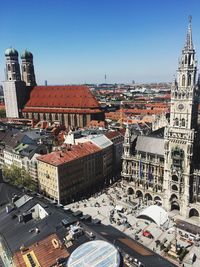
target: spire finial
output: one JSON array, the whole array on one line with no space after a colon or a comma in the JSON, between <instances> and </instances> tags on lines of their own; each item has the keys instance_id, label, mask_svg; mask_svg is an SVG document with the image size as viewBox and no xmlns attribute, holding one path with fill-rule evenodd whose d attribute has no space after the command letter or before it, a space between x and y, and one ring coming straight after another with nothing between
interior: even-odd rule
<instances>
[{"instance_id":1,"label":"spire finial","mask_svg":"<svg viewBox=\"0 0 200 267\"><path fill-rule=\"evenodd\" d=\"M188 18L189 20L189 24L191 24L192 20L192 16L190 14Z\"/></svg>"},{"instance_id":2,"label":"spire finial","mask_svg":"<svg viewBox=\"0 0 200 267\"><path fill-rule=\"evenodd\" d=\"M192 34L192 17L191 14L188 18L189 22L187 33L186 40L185 49L193 49Z\"/></svg>"}]
</instances>

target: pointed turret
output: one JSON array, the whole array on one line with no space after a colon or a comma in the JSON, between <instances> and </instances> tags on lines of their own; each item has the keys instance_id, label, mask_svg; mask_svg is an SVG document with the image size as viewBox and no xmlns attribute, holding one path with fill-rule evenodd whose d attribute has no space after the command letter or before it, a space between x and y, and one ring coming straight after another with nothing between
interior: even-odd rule
<instances>
[{"instance_id":1,"label":"pointed turret","mask_svg":"<svg viewBox=\"0 0 200 267\"><path fill-rule=\"evenodd\" d=\"M124 146L123 144L124 148L124 155L126 156L130 156L131 154L131 148L130 150L131 146L131 131L127 122L126 129L126 130L124 138Z\"/></svg>"},{"instance_id":2,"label":"pointed turret","mask_svg":"<svg viewBox=\"0 0 200 267\"><path fill-rule=\"evenodd\" d=\"M190 15L185 45L182 51L179 63L177 75L177 83L174 82L172 88L171 93L172 91L171 103L170 124L171 126L180 128L180 127L189 129L196 128L197 124L197 98L196 85L197 63L195 57L195 49L193 45L192 36L192 30L191 17Z\"/></svg>"},{"instance_id":3,"label":"pointed turret","mask_svg":"<svg viewBox=\"0 0 200 267\"><path fill-rule=\"evenodd\" d=\"M194 49L193 45L192 36L192 22L191 24L192 20L192 16L189 16L189 23L187 33L185 47L185 49L189 50Z\"/></svg>"}]
</instances>

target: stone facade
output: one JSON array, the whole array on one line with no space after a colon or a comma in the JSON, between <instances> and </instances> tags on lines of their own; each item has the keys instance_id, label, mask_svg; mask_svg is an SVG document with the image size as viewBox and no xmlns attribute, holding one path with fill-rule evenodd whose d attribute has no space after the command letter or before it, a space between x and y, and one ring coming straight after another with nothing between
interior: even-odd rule
<instances>
[{"instance_id":1,"label":"stone facade","mask_svg":"<svg viewBox=\"0 0 200 267\"><path fill-rule=\"evenodd\" d=\"M164 142L162 138L142 136L136 136L131 134L131 130L127 127L124 139L124 148L122 168L122 176L127 185L128 194L145 199L152 201L157 201L162 202L163 192L163 186L164 164ZM163 149L157 150L155 143Z\"/></svg>"},{"instance_id":2,"label":"stone facade","mask_svg":"<svg viewBox=\"0 0 200 267\"><path fill-rule=\"evenodd\" d=\"M161 113L163 114L155 115L154 114L154 119L152 123L152 131L155 131L166 126L168 126L169 122L168 121L167 114L165 113Z\"/></svg>"},{"instance_id":3,"label":"stone facade","mask_svg":"<svg viewBox=\"0 0 200 267\"><path fill-rule=\"evenodd\" d=\"M199 160L199 145L200 133L198 127L198 102L200 83L196 81L197 67L195 57L195 50L193 46L192 37L191 21L190 21L187 34L186 43L183 50L179 64L178 69L177 81L175 80L171 90L170 124L163 129L164 133L161 139L157 131L150 136L142 136L136 137L131 134L131 130L127 127L125 136L123 160L122 176L127 183L127 187L128 193L140 197L160 202L167 211L178 210L181 215L186 218L194 216L199 216L200 212L199 181L200 181ZM153 134L158 135L153 138Z\"/></svg>"},{"instance_id":4,"label":"stone facade","mask_svg":"<svg viewBox=\"0 0 200 267\"><path fill-rule=\"evenodd\" d=\"M70 110L68 114L58 113L54 113L53 114L54 110L51 111L47 110L43 113L41 113L36 110L35 112L22 112L23 118L30 119L34 119L37 121L41 121L46 120L50 122L59 122L59 124L67 126L75 127L79 127L82 128L87 126L91 120L95 120L94 119L102 121L104 120L104 116L103 112L96 113L92 114L82 114L82 110L80 110L80 114L75 114L71 113L74 111ZM76 110L73 112L77 112L77 108Z\"/></svg>"}]
</instances>

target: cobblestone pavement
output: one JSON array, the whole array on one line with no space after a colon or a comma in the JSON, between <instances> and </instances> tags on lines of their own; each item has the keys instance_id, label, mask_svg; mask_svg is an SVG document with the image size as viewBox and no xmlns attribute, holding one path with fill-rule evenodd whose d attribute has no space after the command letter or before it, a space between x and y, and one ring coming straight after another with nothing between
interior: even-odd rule
<instances>
[{"instance_id":1,"label":"cobblestone pavement","mask_svg":"<svg viewBox=\"0 0 200 267\"><path fill-rule=\"evenodd\" d=\"M156 240L163 242L167 245L171 242L188 248L189 252L186 256L183 262L185 267L200 267L200 248L192 244L190 247L189 239L182 237L177 229L175 229L173 220L170 220L166 228L163 229L154 223L149 221L137 218L137 216L147 205L154 204L150 202L145 204L140 202L142 201L138 198L131 201L129 197L126 193L125 187L122 182L118 182L111 186L107 189L100 193L96 194L88 199L83 200L78 202L66 205L73 210L81 210L85 214L90 214L94 218L100 219L103 224L107 225L111 225L116 228L123 232L127 235L134 239L137 237L137 240L155 252L163 256L159 246L156 246ZM143 229L148 231L153 235L153 239L148 238L143 235ZM169 216L171 218L180 218L180 216L175 213L170 213ZM197 257L195 262L191 265L191 259L194 252ZM123 207L124 212L118 211ZM183 236L186 232L181 230ZM181 264L179 265L177 262L177 266L183 266ZM190 235L188 232L188 236Z\"/></svg>"}]
</instances>

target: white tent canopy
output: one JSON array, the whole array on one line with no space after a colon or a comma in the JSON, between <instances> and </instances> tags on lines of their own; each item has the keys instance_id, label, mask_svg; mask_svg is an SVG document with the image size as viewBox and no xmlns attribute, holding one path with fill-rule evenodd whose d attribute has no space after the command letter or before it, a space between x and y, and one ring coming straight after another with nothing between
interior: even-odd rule
<instances>
[{"instance_id":1,"label":"white tent canopy","mask_svg":"<svg viewBox=\"0 0 200 267\"><path fill-rule=\"evenodd\" d=\"M166 223L168 219L168 215L166 211L161 207L156 205L151 205L143 210L137 217L140 218L148 219L154 221L157 225L161 226L165 223Z\"/></svg>"}]
</instances>

